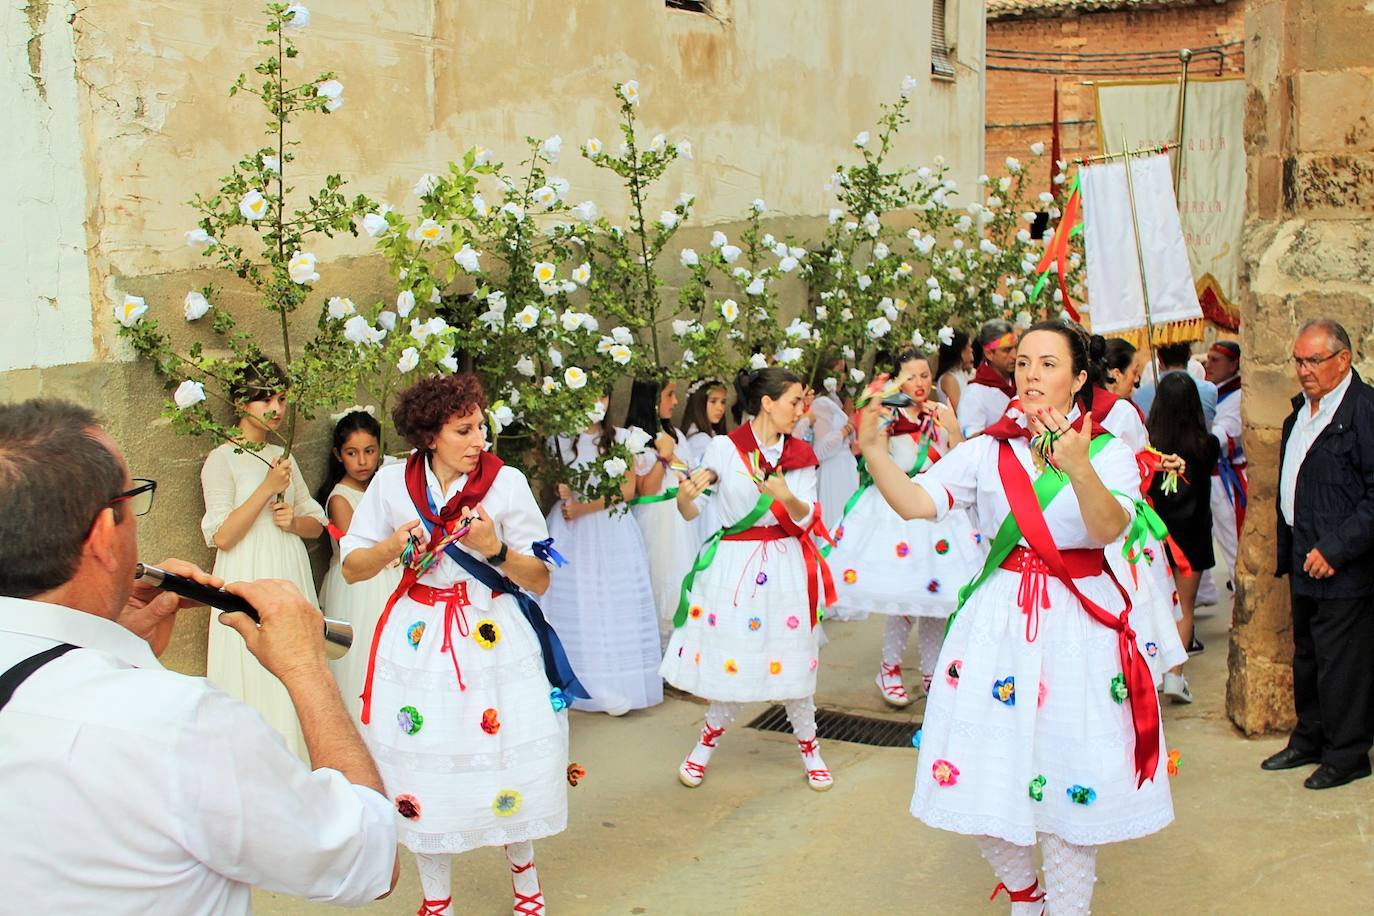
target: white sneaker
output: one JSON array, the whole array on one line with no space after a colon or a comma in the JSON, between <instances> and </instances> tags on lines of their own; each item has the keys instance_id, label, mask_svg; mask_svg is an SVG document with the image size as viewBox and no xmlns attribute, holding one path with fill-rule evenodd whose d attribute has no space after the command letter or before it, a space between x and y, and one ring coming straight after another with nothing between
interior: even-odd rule
<instances>
[{"instance_id":1,"label":"white sneaker","mask_svg":"<svg viewBox=\"0 0 1374 916\"><path fill-rule=\"evenodd\" d=\"M1190 704L1194 701L1187 681L1183 674L1175 674L1171 672L1166 672L1163 677L1163 694L1168 697L1176 704Z\"/></svg>"},{"instance_id":2,"label":"white sneaker","mask_svg":"<svg viewBox=\"0 0 1374 916\"><path fill-rule=\"evenodd\" d=\"M604 705L603 712L609 716L617 717L626 715L631 709L631 704L628 698L618 694L603 694L599 699Z\"/></svg>"}]
</instances>

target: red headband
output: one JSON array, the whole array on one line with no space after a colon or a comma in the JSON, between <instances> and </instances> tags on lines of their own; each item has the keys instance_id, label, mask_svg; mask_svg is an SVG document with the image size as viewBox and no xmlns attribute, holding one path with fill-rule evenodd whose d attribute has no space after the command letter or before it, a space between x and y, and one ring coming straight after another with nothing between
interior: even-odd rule
<instances>
[{"instance_id":1,"label":"red headband","mask_svg":"<svg viewBox=\"0 0 1374 916\"><path fill-rule=\"evenodd\" d=\"M1239 347L1228 341L1224 342L1219 341L1210 346L1210 352L1217 352L1233 360L1239 360L1240 356Z\"/></svg>"}]
</instances>

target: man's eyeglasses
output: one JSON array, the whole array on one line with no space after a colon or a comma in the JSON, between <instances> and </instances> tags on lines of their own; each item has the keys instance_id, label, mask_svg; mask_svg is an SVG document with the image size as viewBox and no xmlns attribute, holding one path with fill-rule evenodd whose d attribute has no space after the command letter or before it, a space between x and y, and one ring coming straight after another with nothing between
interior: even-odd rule
<instances>
[{"instance_id":1,"label":"man's eyeglasses","mask_svg":"<svg viewBox=\"0 0 1374 916\"><path fill-rule=\"evenodd\" d=\"M137 516L146 515L151 509L157 485L156 481L149 479L133 478L134 486L130 489L115 495L110 501L110 505L121 503L127 503L131 512Z\"/></svg>"},{"instance_id":2,"label":"man's eyeglasses","mask_svg":"<svg viewBox=\"0 0 1374 916\"><path fill-rule=\"evenodd\" d=\"M1339 350L1324 356L1316 357L1303 357L1293 356L1292 361L1299 370L1304 369L1312 370L1343 353L1348 351L1343 350Z\"/></svg>"}]
</instances>

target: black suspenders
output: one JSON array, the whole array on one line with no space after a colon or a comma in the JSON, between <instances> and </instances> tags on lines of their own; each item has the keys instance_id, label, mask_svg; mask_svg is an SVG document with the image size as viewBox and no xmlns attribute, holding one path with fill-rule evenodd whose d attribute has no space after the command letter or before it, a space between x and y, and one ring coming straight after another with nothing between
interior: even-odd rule
<instances>
[{"instance_id":1,"label":"black suspenders","mask_svg":"<svg viewBox=\"0 0 1374 916\"><path fill-rule=\"evenodd\" d=\"M0 711L4 708L12 697L16 689L29 677L45 665L78 647L71 644L62 643L21 661L0 675Z\"/></svg>"}]
</instances>

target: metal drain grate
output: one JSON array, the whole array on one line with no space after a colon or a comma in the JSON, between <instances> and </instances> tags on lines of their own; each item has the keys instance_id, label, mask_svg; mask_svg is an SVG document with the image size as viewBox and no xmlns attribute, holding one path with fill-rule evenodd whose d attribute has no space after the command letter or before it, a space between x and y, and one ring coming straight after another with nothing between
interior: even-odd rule
<instances>
[{"instance_id":1,"label":"metal drain grate","mask_svg":"<svg viewBox=\"0 0 1374 916\"><path fill-rule=\"evenodd\" d=\"M914 734L921 726L921 722L906 722L866 717L835 710L818 709L816 716L817 736L823 740L840 741L879 747L911 747ZM783 705L774 705L749 723L747 727L765 731L791 733L791 727Z\"/></svg>"}]
</instances>

